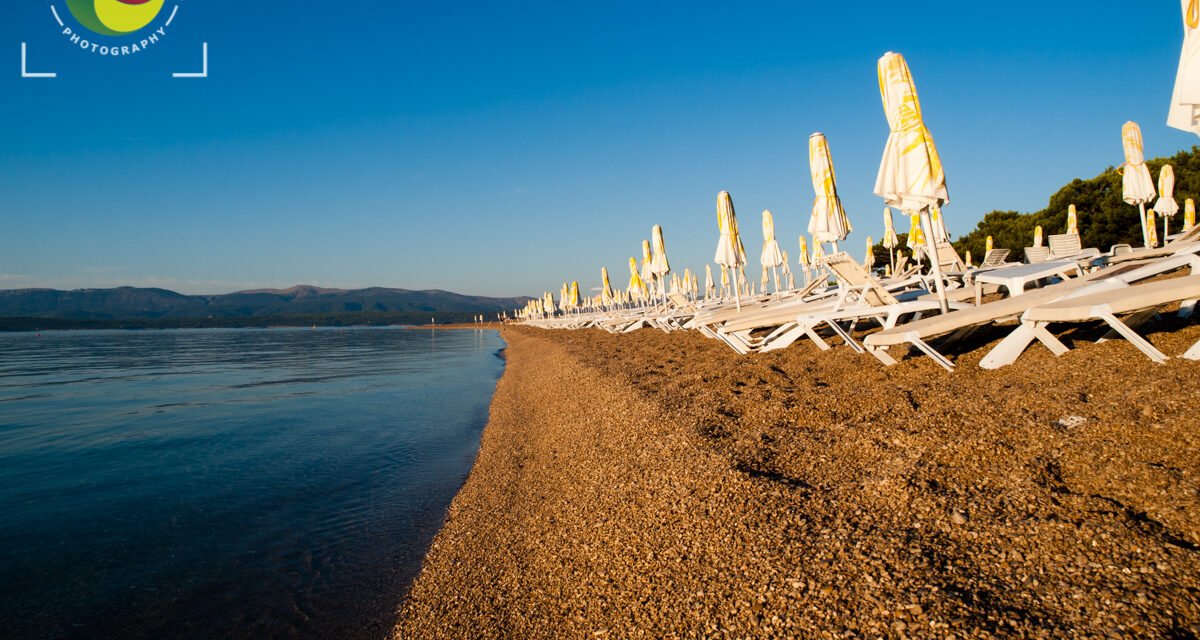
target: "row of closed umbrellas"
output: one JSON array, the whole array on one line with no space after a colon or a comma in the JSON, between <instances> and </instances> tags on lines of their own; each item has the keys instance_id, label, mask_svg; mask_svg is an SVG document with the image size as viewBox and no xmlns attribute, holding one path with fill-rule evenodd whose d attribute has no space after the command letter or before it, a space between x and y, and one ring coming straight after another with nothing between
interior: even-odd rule
<instances>
[{"instance_id":1,"label":"row of closed umbrellas","mask_svg":"<svg viewBox=\"0 0 1200 640\"><path fill-rule=\"evenodd\" d=\"M935 243L949 240L941 210L949 201L945 173L932 136L924 120L910 68L901 53L888 52L879 59L877 69L883 107L890 128L873 192L885 201L883 245L890 250L899 244L889 207L900 209L913 217L908 246L921 246L930 237ZM1180 210L1173 197L1174 173L1169 164L1160 171L1157 193L1145 161L1140 126L1129 121L1121 128L1125 162L1121 165L1124 201L1138 206L1145 246L1157 245L1154 213L1170 218ZM813 133L809 141L810 170L815 197L807 232L813 237L812 262L820 263L827 243L834 251L853 229L838 195L836 176L828 141L822 133ZM1185 37L1167 124L1200 135L1200 0L1182 0ZM735 304L740 308L740 291L747 259L731 194L722 190L717 197L717 224L719 237L713 261L722 267L722 284L729 288L727 270L733 274ZM665 296L670 269L661 225L653 226L651 241L643 241L641 271L635 258L630 257L630 284L626 293L641 300ZM594 300L580 299L578 282L564 283L560 292L560 305L564 310L586 306L604 306L622 302L626 298L612 288L607 268L601 268L601 294ZM775 236L773 214L763 211L763 285L771 268L779 289L779 267L789 279L791 270ZM528 317L555 313L553 296L547 293L518 312L518 316ZM944 312L947 306L939 260L929 260L938 297ZM698 275L687 272L673 283L687 291L698 291ZM800 236L800 264L807 268L811 261L805 238ZM1078 220L1073 204L1068 214L1068 230L1078 230ZM705 290L710 291L715 287L711 269L706 265ZM1194 209L1188 208L1185 228L1194 224ZM1147 215L1146 204L1160 195Z\"/></svg>"}]
</instances>

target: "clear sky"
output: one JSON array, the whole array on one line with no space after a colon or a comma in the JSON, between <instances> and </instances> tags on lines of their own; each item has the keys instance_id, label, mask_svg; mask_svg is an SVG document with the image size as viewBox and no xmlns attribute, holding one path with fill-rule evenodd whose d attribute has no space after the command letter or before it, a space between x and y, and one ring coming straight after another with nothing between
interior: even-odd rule
<instances>
[{"instance_id":1,"label":"clear sky","mask_svg":"<svg viewBox=\"0 0 1200 640\"><path fill-rule=\"evenodd\" d=\"M621 281L653 224L663 224L672 267L702 269L716 247L715 196L722 188L732 193L750 253L758 255L760 211L772 209L782 245L792 253L812 207L806 140L814 130L827 134L846 209L856 230L846 246L857 255L867 234L880 236L882 202L871 193L887 133L876 80L876 59L890 49L905 54L946 169L951 201L944 211L952 234L965 233L990 209L1037 210L1065 182L1122 162L1120 126L1130 118L1141 124L1150 158L1200 144L1200 138L1164 126L1182 38L1178 0L1131 3L1106 0L782 3L624 2L265 2L185 0L162 42L128 58L102 57L69 44L48 8L66 0L14 0L0 23L0 204L0 288L139 285L200 294L297 284L438 288L485 295L537 294L571 278L595 287L603 264ZM173 79L170 72L200 71L200 42L210 43L209 79ZM29 43L29 72L57 71L57 79L21 79L20 42Z\"/></svg>"}]
</instances>

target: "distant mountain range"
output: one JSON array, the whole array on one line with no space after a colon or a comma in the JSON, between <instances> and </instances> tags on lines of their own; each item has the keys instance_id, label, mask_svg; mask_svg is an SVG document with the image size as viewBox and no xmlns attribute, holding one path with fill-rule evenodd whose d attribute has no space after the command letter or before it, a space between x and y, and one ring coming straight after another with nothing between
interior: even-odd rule
<instances>
[{"instance_id":1,"label":"distant mountain range","mask_svg":"<svg viewBox=\"0 0 1200 640\"><path fill-rule=\"evenodd\" d=\"M65 291L50 289L0 290L0 318L28 318L97 321L168 321L190 319L240 319L337 315L410 317L448 314L457 317L473 314L483 314L492 319L497 313L523 307L530 298L496 298L464 295L440 290L414 290L379 288L352 290L330 289L302 285L280 290L272 289L252 290L216 295L186 295L164 289L127 287Z\"/></svg>"}]
</instances>

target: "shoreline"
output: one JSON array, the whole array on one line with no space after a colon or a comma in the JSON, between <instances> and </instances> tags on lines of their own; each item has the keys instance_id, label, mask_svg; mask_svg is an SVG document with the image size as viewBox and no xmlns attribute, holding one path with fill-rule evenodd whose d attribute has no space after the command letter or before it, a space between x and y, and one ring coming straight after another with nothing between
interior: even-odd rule
<instances>
[{"instance_id":1,"label":"shoreline","mask_svg":"<svg viewBox=\"0 0 1200 640\"><path fill-rule=\"evenodd\" d=\"M775 353L745 358L697 335L645 330L625 335L505 327L506 367L495 394L476 460L399 611L394 638L608 637L958 636L1105 634L1110 631L1155 636L1200 632L1200 423L1200 364L1178 359L1155 367L1121 341L1084 345L1062 358L1032 351L1017 365L993 372L966 366L948 375L931 362L909 361L885 370L866 355L800 345ZM1200 327L1185 326L1150 336L1168 354L1200 337ZM971 365L987 352L983 344L959 360Z\"/></svg>"}]
</instances>

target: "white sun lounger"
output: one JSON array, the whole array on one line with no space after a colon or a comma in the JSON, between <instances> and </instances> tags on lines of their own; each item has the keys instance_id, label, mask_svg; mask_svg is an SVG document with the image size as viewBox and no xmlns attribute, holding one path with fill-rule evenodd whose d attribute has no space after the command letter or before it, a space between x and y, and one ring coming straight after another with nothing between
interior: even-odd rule
<instances>
[{"instance_id":1,"label":"white sun lounger","mask_svg":"<svg viewBox=\"0 0 1200 640\"><path fill-rule=\"evenodd\" d=\"M1059 357L1070 350L1047 329L1052 323L1073 323L1102 320L1115 332L1126 339L1154 362L1163 363L1167 357L1135 331L1136 327L1156 313L1159 308L1174 303L1181 303L1180 315L1186 317L1190 314L1200 296L1200 275L1187 276L1072 297L1029 309L1022 315L1022 326L1019 330L1030 334ZM985 360L984 368L997 368L1014 361L1020 353L1007 353L1019 343L1002 341ZM1130 314L1123 322L1118 316Z\"/></svg>"},{"instance_id":2,"label":"white sun lounger","mask_svg":"<svg viewBox=\"0 0 1200 640\"><path fill-rule=\"evenodd\" d=\"M976 298L977 303L981 301L983 286L987 284L993 284L1007 290L1010 297L1022 295L1028 284L1055 277L1065 280L1072 276L1080 276L1082 272L1075 260L1060 260L1027 264L1021 264L992 270L977 274L974 278Z\"/></svg>"},{"instance_id":3,"label":"white sun lounger","mask_svg":"<svg viewBox=\"0 0 1200 640\"><path fill-rule=\"evenodd\" d=\"M937 316L928 317L867 336L864 342L866 350L886 365L894 365L898 362L887 353L889 347L906 344L911 345L949 371L955 367L947 358L929 345L928 341L943 336L959 338L980 327L1011 318L1015 318L1031 308L1051 303L1069 296L1117 288L1161 274L1188 267L1200 273L1200 258L1193 253L1184 253L1143 264L1128 264L1111 267L1024 294ZM1010 342L1007 348L1019 353L1035 338L1018 328L1004 340Z\"/></svg>"}]
</instances>

